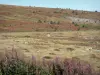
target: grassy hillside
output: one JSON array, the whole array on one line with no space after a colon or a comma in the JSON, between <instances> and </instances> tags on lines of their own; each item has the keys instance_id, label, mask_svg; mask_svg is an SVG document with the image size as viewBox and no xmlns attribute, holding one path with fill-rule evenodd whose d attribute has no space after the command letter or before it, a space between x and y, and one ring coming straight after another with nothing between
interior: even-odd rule
<instances>
[{"instance_id":1,"label":"grassy hillside","mask_svg":"<svg viewBox=\"0 0 100 75\"><path fill-rule=\"evenodd\" d=\"M95 29L100 29L100 12L93 12L83 11L67 9L55 8L46 8L38 7L34 7L28 6L30 7L21 6L5 5L0 5L0 31L60 31L77 30L84 30L93 29L97 30ZM86 23L85 21L81 21L80 23L80 20L79 19L86 19ZM75 19L74 18L74 20L69 17L75 18ZM78 19L76 19L76 18L80 18ZM89 21L93 20L92 21L92 22Z\"/></svg>"},{"instance_id":2,"label":"grassy hillside","mask_svg":"<svg viewBox=\"0 0 100 75\"><path fill-rule=\"evenodd\" d=\"M94 12L79 10L66 9L56 8L49 8L39 7L25 6L5 5L0 4L0 75L100 75L100 12L94 11Z\"/></svg>"}]
</instances>

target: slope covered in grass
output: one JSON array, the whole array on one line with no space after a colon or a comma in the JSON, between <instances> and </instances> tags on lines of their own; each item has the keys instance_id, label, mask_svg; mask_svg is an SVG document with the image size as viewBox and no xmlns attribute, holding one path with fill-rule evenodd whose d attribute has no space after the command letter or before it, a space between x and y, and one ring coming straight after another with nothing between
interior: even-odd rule
<instances>
[{"instance_id":1,"label":"slope covered in grass","mask_svg":"<svg viewBox=\"0 0 100 75\"><path fill-rule=\"evenodd\" d=\"M24 6L20 6L6 5L0 5L0 31L60 31L77 30L84 30L93 29L97 30L95 29L100 29L100 12L93 12L77 10L66 9L56 8L50 8L36 7L26 6L28 7ZM81 26L81 24L85 24L87 26ZM77 23L77 27L76 25Z\"/></svg>"}]
</instances>

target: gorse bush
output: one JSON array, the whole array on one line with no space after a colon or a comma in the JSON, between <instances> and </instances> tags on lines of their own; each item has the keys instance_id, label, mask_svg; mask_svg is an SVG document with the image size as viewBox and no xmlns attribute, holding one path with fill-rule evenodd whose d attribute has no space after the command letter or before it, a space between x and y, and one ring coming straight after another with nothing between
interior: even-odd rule
<instances>
[{"instance_id":1,"label":"gorse bush","mask_svg":"<svg viewBox=\"0 0 100 75\"><path fill-rule=\"evenodd\" d=\"M36 61L35 57L32 56L32 61L27 63L23 60L19 59L17 53L14 57L12 54L12 57L10 57L6 55L5 59L1 60L0 63L0 75L100 75L100 73L97 74L94 70L90 65L91 64L86 63L82 61L82 63L80 60L72 59L65 59L64 61L60 61L60 60L61 59L57 58L54 60L50 62L45 60L47 59L43 58L44 59L42 63L41 61L42 65L41 66L38 62L37 64Z\"/></svg>"}]
</instances>

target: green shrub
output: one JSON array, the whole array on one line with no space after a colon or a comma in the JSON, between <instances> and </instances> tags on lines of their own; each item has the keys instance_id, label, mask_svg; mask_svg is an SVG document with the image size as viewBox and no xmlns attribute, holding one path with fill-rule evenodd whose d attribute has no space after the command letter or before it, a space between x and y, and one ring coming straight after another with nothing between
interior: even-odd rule
<instances>
[{"instance_id":1,"label":"green shrub","mask_svg":"<svg viewBox=\"0 0 100 75\"><path fill-rule=\"evenodd\" d=\"M60 24L60 21L50 21L49 24Z\"/></svg>"},{"instance_id":2,"label":"green shrub","mask_svg":"<svg viewBox=\"0 0 100 75\"><path fill-rule=\"evenodd\" d=\"M1 64L3 65L2 70L3 71L1 71L3 75L26 75L28 70L27 66L23 61L19 61L18 59L18 61L14 60L10 60L12 61L8 61L6 64L5 62Z\"/></svg>"},{"instance_id":3,"label":"green shrub","mask_svg":"<svg viewBox=\"0 0 100 75\"><path fill-rule=\"evenodd\" d=\"M56 24L56 22L54 21L50 21L50 24Z\"/></svg>"},{"instance_id":4,"label":"green shrub","mask_svg":"<svg viewBox=\"0 0 100 75\"><path fill-rule=\"evenodd\" d=\"M88 26L88 24L80 24L80 27L85 28L89 27Z\"/></svg>"},{"instance_id":5,"label":"green shrub","mask_svg":"<svg viewBox=\"0 0 100 75\"><path fill-rule=\"evenodd\" d=\"M80 26L76 23L74 25L76 26Z\"/></svg>"},{"instance_id":6,"label":"green shrub","mask_svg":"<svg viewBox=\"0 0 100 75\"><path fill-rule=\"evenodd\" d=\"M38 20L38 23L42 23L42 21L40 20Z\"/></svg>"},{"instance_id":7,"label":"green shrub","mask_svg":"<svg viewBox=\"0 0 100 75\"><path fill-rule=\"evenodd\" d=\"M75 26L79 26L77 23L73 22L71 23L75 25Z\"/></svg>"},{"instance_id":8,"label":"green shrub","mask_svg":"<svg viewBox=\"0 0 100 75\"><path fill-rule=\"evenodd\" d=\"M1 69L0 71L0 75L2 75Z\"/></svg>"}]
</instances>

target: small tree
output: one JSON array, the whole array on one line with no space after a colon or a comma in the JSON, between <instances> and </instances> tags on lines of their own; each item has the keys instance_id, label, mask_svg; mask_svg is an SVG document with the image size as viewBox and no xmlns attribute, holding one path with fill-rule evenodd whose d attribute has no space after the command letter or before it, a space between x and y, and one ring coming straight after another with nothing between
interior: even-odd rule
<instances>
[{"instance_id":1,"label":"small tree","mask_svg":"<svg viewBox=\"0 0 100 75\"><path fill-rule=\"evenodd\" d=\"M42 21L40 20L38 20L38 23L42 23Z\"/></svg>"},{"instance_id":2,"label":"small tree","mask_svg":"<svg viewBox=\"0 0 100 75\"><path fill-rule=\"evenodd\" d=\"M99 12L97 10L94 12Z\"/></svg>"},{"instance_id":3,"label":"small tree","mask_svg":"<svg viewBox=\"0 0 100 75\"><path fill-rule=\"evenodd\" d=\"M50 24L55 24L55 22L51 21L50 20Z\"/></svg>"}]
</instances>

